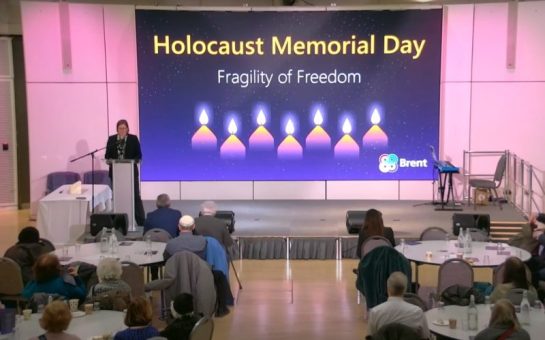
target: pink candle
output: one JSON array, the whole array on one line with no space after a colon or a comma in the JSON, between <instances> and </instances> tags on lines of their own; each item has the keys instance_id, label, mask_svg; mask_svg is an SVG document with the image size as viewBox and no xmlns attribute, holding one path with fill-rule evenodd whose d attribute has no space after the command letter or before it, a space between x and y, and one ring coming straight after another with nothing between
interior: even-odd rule
<instances>
[{"instance_id":1,"label":"pink candle","mask_svg":"<svg viewBox=\"0 0 545 340\"><path fill-rule=\"evenodd\" d=\"M216 150L217 146L217 139L213 132L207 127L209 120L208 116L205 110L203 109L199 117L199 121L202 126L196 131L192 137L191 141L193 149L200 150Z\"/></svg>"},{"instance_id":2,"label":"pink candle","mask_svg":"<svg viewBox=\"0 0 545 340\"><path fill-rule=\"evenodd\" d=\"M373 126L367 131L363 137L363 146L374 146L383 147L388 145L388 137L384 131L380 128L378 124L380 123L381 119L377 109L375 108L372 114L371 119Z\"/></svg>"},{"instance_id":3,"label":"pink candle","mask_svg":"<svg viewBox=\"0 0 545 340\"><path fill-rule=\"evenodd\" d=\"M231 135L224 141L220 148L220 154L222 159L244 159L246 155L246 148L244 145L236 135L237 129L236 123L232 120L231 120L228 127L228 130Z\"/></svg>"},{"instance_id":4,"label":"pink candle","mask_svg":"<svg viewBox=\"0 0 545 340\"><path fill-rule=\"evenodd\" d=\"M251 135L249 139L249 145L250 149L255 150L270 150L274 149L274 139L270 132L265 128L266 118L264 112L260 111L257 117L257 122L259 126L256 129Z\"/></svg>"},{"instance_id":5,"label":"pink candle","mask_svg":"<svg viewBox=\"0 0 545 340\"><path fill-rule=\"evenodd\" d=\"M322 114L318 108L314 116L314 122L316 126L311 131L307 136L305 145L307 150L329 150L331 147L331 139L327 132L320 126L323 122L323 118Z\"/></svg>"},{"instance_id":6,"label":"pink candle","mask_svg":"<svg viewBox=\"0 0 545 340\"><path fill-rule=\"evenodd\" d=\"M285 130L287 134L288 134L278 147L277 154L279 159L301 159L302 157L303 151L302 147L296 139L292 136L295 130L293 122L290 120L288 120Z\"/></svg>"},{"instance_id":7,"label":"pink candle","mask_svg":"<svg viewBox=\"0 0 545 340\"><path fill-rule=\"evenodd\" d=\"M360 149L358 145L350 135L352 128L350 121L347 119L345 119L342 130L344 134L334 147L334 153L336 158L352 158L356 159L359 158Z\"/></svg>"}]
</instances>

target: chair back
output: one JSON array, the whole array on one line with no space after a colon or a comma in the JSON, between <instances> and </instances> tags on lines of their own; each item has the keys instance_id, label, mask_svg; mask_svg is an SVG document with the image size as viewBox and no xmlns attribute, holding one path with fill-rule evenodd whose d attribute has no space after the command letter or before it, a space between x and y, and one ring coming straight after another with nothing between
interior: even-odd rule
<instances>
[{"instance_id":1,"label":"chair back","mask_svg":"<svg viewBox=\"0 0 545 340\"><path fill-rule=\"evenodd\" d=\"M503 283L505 270L505 262L498 266L493 269L493 286L495 286ZM526 277L528 282L531 283L532 281L532 275L530 270L526 264L525 265Z\"/></svg>"},{"instance_id":2,"label":"chair back","mask_svg":"<svg viewBox=\"0 0 545 340\"><path fill-rule=\"evenodd\" d=\"M381 327L372 337L373 340L418 340L422 338L416 330L404 324L400 323L390 323Z\"/></svg>"},{"instance_id":3,"label":"chair back","mask_svg":"<svg viewBox=\"0 0 545 340\"><path fill-rule=\"evenodd\" d=\"M214 328L214 324L213 319L209 318L210 317L205 316L198 321L193 328L189 336L189 340L211 340L213 335Z\"/></svg>"},{"instance_id":4,"label":"chair back","mask_svg":"<svg viewBox=\"0 0 545 340\"><path fill-rule=\"evenodd\" d=\"M444 290L451 286L456 285L467 287L473 287L473 280L474 276L473 269L467 262L461 259L450 259L441 264L439 269L438 276L438 287L437 292L439 296L441 295Z\"/></svg>"},{"instance_id":5,"label":"chair back","mask_svg":"<svg viewBox=\"0 0 545 340\"><path fill-rule=\"evenodd\" d=\"M131 297L145 296L145 290L144 273L143 269L133 262L121 261L123 271L122 272L121 279L127 283L131 288Z\"/></svg>"},{"instance_id":6,"label":"chair back","mask_svg":"<svg viewBox=\"0 0 545 340\"><path fill-rule=\"evenodd\" d=\"M166 243L173 238L171 236L167 231L159 228L153 228L149 230L143 235L144 239L149 235L151 240L154 242L161 242Z\"/></svg>"},{"instance_id":7,"label":"chair back","mask_svg":"<svg viewBox=\"0 0 545 340\"><path fill-rule=\"evenodd\" d=\"M46 194L48 194L52 192L61 186L65 184L73 184L81 179L78 173L67 171L62 172L54 172L47 175Z\"/></svg>"},{"instance_id":8,"label":"chair back","mask_svg":"<svg viewBox=\"0 0 545 340\"><path fill-rule=\"evenodd\" d=\"M529 302L533 307L533 305L537 298L538 298L536 293L532 291L523 289L524 288L514 288L510 290L509 290L506 297L513 305L520 305L522 300L524 291L527 291L527 297Z\"/></svg>"},{"instance_id":9,"label":"chair back","mask_svg":"<svg viewBox=\"0 0 545 340\"><path fill-rule=\"evenodd\" d=\"M9 296L17 296L21 294L24 287L21 269L18 263L9 258L4 257L0 257L0 271L1 275L0 284L0 296L5 296L2 298Z\"/></svg>"},{"instance_id":10,"label":"chair back","mask_svg":"<svg viewBox=\"0 0 545 340\"><path fill-rule=\"evenodd\" d=\"M500 185L504 175L506 167L506 156L507 155L503 154L498 161L495 172L494 177L494 181L499 183L495 186L498 187Z\"/></svg>"},{"instance_id":11,"label":"chair back","mask_svg":"<svg viewBox=\"0 0 545 340\"><path fill-rule=\"evenodd\" d=\"M92 171L88 171L83 174L83 184L93 184L93 176L94 178L94 184L102 184L107 185L111 187L111 181L109 175L109 171L107 170L95 170L94 172Z\"/></svg>"},{"instance_id":12,"label":"chair back","mask_svg":"<svg viewBox=\"0 0 545 340\"><path fill-rule=\"evenodd\" d=\"M361 252L362 258L368 253L375 249L375 248L383 246L391 247L392 246L389 240L382 236L371 236L361 244Z\"/></svg>"},{"instance_id":13,"label":"chair back","mask_svg":"<svg viewBox=\"0 0 545 340\"><path fill-rule=\"evenodd\" d=\"M483 242L488 242L489 238L485 230L482 230L474 228L470 228L469 230L471 237L472 241Z\"/></svg>"},{"instance_id":14,"label":"chair back","mask_svg":"<svg viewBox=\"0 0 545 340\"><path fill-rule=\"evenodd\" d=\"M448 233L447 231L442 228L438 227L428 227L421 233L420 238L421 241L426 240L445 240Z\"/></svg>"},{"instance_id":15,"label":"chair back","mask_svg":"<svg viewBox=\"0 0 545 340\"><path fill-rule=\"evenodd\" d=\"M426 304L422 298L416 294L412 293L405 293L403 296L404 301L417 306L421 308L424 312L428 310L428 308Z\"/></svg>"}]
</instances>

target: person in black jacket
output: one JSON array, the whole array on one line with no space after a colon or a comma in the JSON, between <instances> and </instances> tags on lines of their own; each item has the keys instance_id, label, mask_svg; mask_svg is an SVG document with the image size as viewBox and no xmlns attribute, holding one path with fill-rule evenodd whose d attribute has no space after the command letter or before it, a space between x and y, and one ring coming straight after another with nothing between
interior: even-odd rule
<instances>
[{"instance_id":1,"label":"person in black jacket","mask_svg":"<svg viewBox=\"0 0 545 340\"><path fill-rule=\"evenodd\" d=\"M384 225L381 212L375 209L369 209L366 214L364 222L362 227L359 232L358 242L357 247L357 254L358 258L361 258L361 247L364 242L368 238L372 236L382 236L389 240L393 247L395 247L395 243L394 234L392 228L386 227Z\"/></svg>"},{"instance_id":2,"label":"person in black jacket","mask_svg":"<svg viewBox=\"0 0 545 340\"><path fill-rule=\"evenodd\" d=\"M138 225L143 225L145 220L145 213L140 195L139 180L139 172L137 164L141 161L142 157L140 143L136 135L129 134L129 128L128 123L125 119L121 119L116 123L117 134L109 136L106 147L105 158L110 166L109 173L113 183L111 160L124 160L122 159L134 160L134 188L135 210L135 220Z\"/></svg>"}]
</instances>

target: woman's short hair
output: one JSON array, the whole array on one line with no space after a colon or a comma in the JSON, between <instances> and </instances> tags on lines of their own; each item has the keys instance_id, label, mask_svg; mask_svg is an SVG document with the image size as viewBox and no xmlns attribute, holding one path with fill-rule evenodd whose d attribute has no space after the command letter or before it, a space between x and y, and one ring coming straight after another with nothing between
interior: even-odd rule
<instances>
[{"instance_id":1,"label":"woman's short hair","mask_svg":"<svg viewBox=\"0 0 545 340\"><path fill-rule=\"evenodd\" d=\"M113 258L103 258L98 264L96 272L99 282L119 280L122 274L122 268L121 264L117 259Z\"/></svg>"},{"instance_id":2,"label":"woman's short hair","mask_svg":"<svg viewBox=\"0 0 545 340\"><path fill-rule=\"evenodd\" d=\"M365 219L363 225L362 231L366 233L366 235L371 236L383 236L384 230L384 225L382 216L381 212L375 209L370 209L366 212Z\"/></svg>"},{"instance_id":3,"label":"woman's short hair","mask_svg":"<svg viewBox=\"0 0 545 340\"><path fill-rule=\"evenodd\" d=\"M505 268L504 272L503 283L512 283L515 288L529 289L529 285L528 280L526 274L526 269L525 265L519 258L515 257L508 257L505 262Z\"/></svg>"},{"instance_id":4,"label":"woman's short hair","mask_svg":"<svg viewBox=\"0 0 545 340\"><path fill-rule=\"evenodd\" d=\"M66 303L57 300L52 302L47 305L44 311L40 320L40 326L45 330L54 333L59 333L67 329L69 325L72 318L72 315L68 306Z\"/></svg>"},{"instance_id":5,"label":"woman's short hair","mask_svg":"<svg viewBox=\"0 0 545 340\"><path fill-rule=\"evenodd\" d=\"M38 243L40 240L40 236L39 232L36 228L32 226L28 226L28 227L23 228L20 232L18 236L18 242L21 243Z\"/></svg>"},{"instance_id":6,"label":"woman's short hair","mask_svg":"<svg viewBox=\"0 0 545 340\"><path fill-rule=\"evenodd\" d=\"M125 125L128 129L129 127L127 120L123 119L121 119L117 121L116 125L116 129L120 127L118 126Z\"/></svg>"},{"instance_id":7,"label":"woman's short hair","mask_svg":"<svg viewBox=\"0 0 545 340\"><path fill-rule=\"evenodd\" d=\"M509 328L514 327L515 331L521 328L517 318L513 304L507 299L501 299L496 302L492 311L490 320L489 327L494 327Z\"/></svg>"},{"instance_id":8,"label":"woman's short hair","mask_svg":"<svg viewBox=\"0 0 545 340\"><path fill-rule=\"evenodd\" d=\"M153 314L151 305L148 300L144 297L137 297L132 299L128 307L127 312L125 316L124 322L127 327L147 326L151 323Z\"/></svg>"},{"instance_id":9,"label":"woman's short hair","mask_svg":"<svg viewBox=\"0 0 545 340\"><path fill-rule=\"evenodd\" d=\"M34 280L38 283L46 282L60 276L61 272L61 266L58 258L56 255L47 253L39 256L35 263L33 267Z\"/></svg>"}]
</instances>

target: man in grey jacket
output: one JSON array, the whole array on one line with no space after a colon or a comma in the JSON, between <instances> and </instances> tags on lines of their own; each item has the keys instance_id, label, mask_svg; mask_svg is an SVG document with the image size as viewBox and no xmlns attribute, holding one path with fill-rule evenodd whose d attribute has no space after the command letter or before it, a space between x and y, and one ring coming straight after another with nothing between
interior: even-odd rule
<instances>
[{"instance_id":1,"label":"man in grey jacket","mask_svg":"<svg viewBox=\"0 0 545 340\"><path fill-rule=\"evenodd\" d=\"M184 215L179 221L179 228L180 232L179 236L168 241L164 253L164 257L165 261L177 252L184 251L189 251L194 253L205 260L206 258L206 248L207 242L203 235L193 235L193 231L195 227L194 218L188 215Z\"/></svg>"},{"instance_id":2,"label":"man in grey jacket","mask_svg":"<svg viewBox=\"0 0 545 340\"><path fill-rule=\"evenodd\" d=\"M227 250L233 243L233 241L230 234L224 221L215 217L214 216L217 210L214 201L205 201L201 206L201 216L195 219L195 233L199 235L215 237Z\"/></svg>"}]
</instances>

